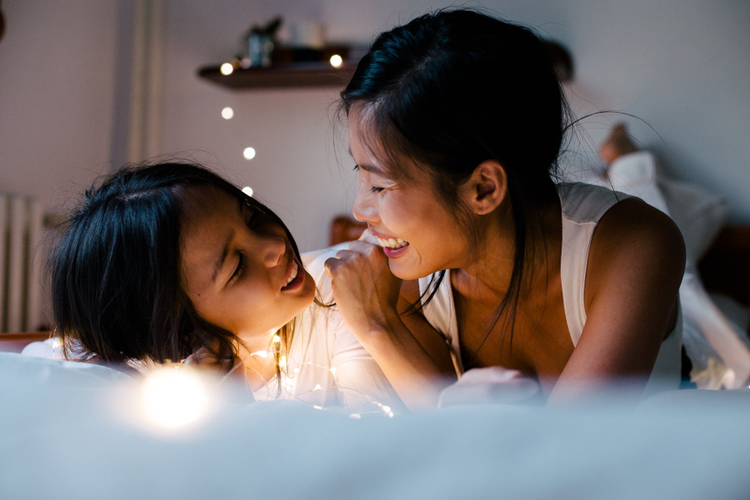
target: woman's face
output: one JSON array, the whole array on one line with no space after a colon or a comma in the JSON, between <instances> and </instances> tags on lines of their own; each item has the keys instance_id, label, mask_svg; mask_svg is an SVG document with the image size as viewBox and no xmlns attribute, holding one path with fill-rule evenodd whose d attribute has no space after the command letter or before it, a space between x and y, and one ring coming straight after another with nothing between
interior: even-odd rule
<instances>
[{"instance_id":1,"label":"woman's face","mask_svg":"<svg viewBox=\"0 0 750 500\"><path fill-rule=\"evenodd\" d=\"M369 140L367 125L361 120L359 108L352 108L349 117L349 138L350 150L358 169L358 188L353 207L353 214L356 219L368 223L368 230L375 236L389 259L389 266L393 274L402 279L418 279L440 270L464 267L469 248L464 232L435 193L429 175L412 163L399 165L399 169L407 171L408 176L394 180L388 174L387 156L382 152L382 147Z\"/></svg>"},{"instance_id":2,"label":"woman's face","mask_svg":"<svg viewBox=\"0 0 750 500\"><path fill-rule=\"evenodd\" d=\"M315 291L315 283L297 259L283 228L262 213L254 210L241 200L220 189L211 187L190 188L187 215L181 229L181 266L183 286L198 314L205 320L247 340L268 340L270 335L311 304Z\"/></svg>"}]
</instances>

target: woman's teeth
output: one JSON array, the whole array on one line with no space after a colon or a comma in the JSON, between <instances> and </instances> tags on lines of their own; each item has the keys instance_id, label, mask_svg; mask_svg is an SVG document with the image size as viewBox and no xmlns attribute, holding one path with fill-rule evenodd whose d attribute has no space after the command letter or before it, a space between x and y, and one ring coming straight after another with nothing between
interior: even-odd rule
<instances>
[{"instance_id":1,"label":"woman's teeth","mask_svg":"<svg viewBox=\"0 0 750 500\"><path fill-rule=\"evenodd\" d=\"M287 285L295 279L298 273L298 264L295 262L293 262L293 266L292 271L288 280L285 286Z\"/></svg>"},{"instance_id":2,"label":"woman's teeth","mask_svg":"<svg viewBox=\"0 0 750 500\"><path fill-rule=\"evenodd\" d=\"M378 244L382 247L387 247L393 249L397 249L405 246L409 244L408 242L402 239L398 238L391 238L383 239L385 238L376 237Z\"/></svg>"}]
</instances>

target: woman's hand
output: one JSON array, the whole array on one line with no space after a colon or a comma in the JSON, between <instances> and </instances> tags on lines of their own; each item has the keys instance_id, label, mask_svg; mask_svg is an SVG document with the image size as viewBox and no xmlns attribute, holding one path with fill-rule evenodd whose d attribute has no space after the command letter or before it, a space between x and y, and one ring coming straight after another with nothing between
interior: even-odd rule
<instances>
[{"instance_id":1,"label":"woman's hand","mask_svg":"<svg viewBox=\"0 0 750 500\"><path fill-rule=\"evenodd\" d=\"M375 331L386 329L391 322L400 321L397 310L401 281L392 274L388 265L388 260L380 247L372 243L373 239L366 229L359 241L351 242L347 250L338 251L336 257L328 259L325 263L326 274L332 279L332 291L340 313L351 330L359 336Z\"/></svg>"},{"instance_id":2,"label":"woman's hand","mask_svg":"<svg viewBox=\"0 0 750 500\"><path fill-rule=\"evenodd\" d=\"M526 400L537 394L541 390L538 382L528 377L524 377L520 371L507 369L497 366L483 368L478 368L467 371L459 381L443 390L440 396L438 405L440 408L451 406L473 404L511 404Z\"/></svg>"}]
</instances>

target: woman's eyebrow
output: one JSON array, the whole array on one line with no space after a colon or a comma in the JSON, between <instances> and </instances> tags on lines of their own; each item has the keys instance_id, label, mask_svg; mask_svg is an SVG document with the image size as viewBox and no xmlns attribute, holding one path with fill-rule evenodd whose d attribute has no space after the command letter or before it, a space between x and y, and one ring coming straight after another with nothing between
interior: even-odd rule
<instances>
[{"instance_id":1,"label":"woman's eyebrow","mask_svg":"<svg viewBox=\"0 0 750 500\"><path fill-rule=\"evenodd\" d=\"M373 173L377 175L385 177L386 176L385 172L381 169L370 165L361 164L357 164L357 167L368 172ZM353 158L353 154L350 147L349 149L348 147L348 152L351 157Z\"/></svg>"},{"instance_id":2,"label":"woman's eyebrow","mask_svg":"<svg viewBox=\"0 0 750 500\"><path fill-rule=\"evenodd\" d=\"M370 173L372 173L384 178L388 177L386 173L381 169L380 168L369 165L363 164L357 164L357 167Z\"/></svg>"}]
</instances>

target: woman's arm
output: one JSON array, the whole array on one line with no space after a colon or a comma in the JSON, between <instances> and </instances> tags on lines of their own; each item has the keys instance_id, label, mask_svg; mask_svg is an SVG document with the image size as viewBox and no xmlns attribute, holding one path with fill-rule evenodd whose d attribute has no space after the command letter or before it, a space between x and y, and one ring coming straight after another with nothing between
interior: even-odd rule
<instances>
[{"instance_id":1,"label":"woman's arm","mask_svg":"<svg viewBox=\"0 0 750 500\"><path fill-rule=\"evenodd\" d=\"M332 290L341 315L357 338L378 364L398 394L411 411L436 408L441 390L454 381L455 377L449 351L439 335L420 314L401 315L408 301L403 298L399 307L400 281L390 273L387 259L379 247L362 241L350 243L349 249L339 252L336 257L326 261L326 271L332 280ZM413 296L413 285L406 287L405 293Z\"/></svg>"},{"instance_id":2,"label":"woman's arm","mask_svg":"<svg viewBox=\"0 0 750 500\"><path fill-rule=\"evenodd\" d=\"M669 217L638 199L628 199L614 206L602 217L593 236L586 275L585 296L587 320L579 342L558 380L549 398L550 403L567 401L581 397L615 382L630 378L631 389L642 390L653 367L665 335L672 330L678 311L678 292L685 266L685 248L680 231Z\"/></svg>"}]
</instances>

